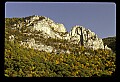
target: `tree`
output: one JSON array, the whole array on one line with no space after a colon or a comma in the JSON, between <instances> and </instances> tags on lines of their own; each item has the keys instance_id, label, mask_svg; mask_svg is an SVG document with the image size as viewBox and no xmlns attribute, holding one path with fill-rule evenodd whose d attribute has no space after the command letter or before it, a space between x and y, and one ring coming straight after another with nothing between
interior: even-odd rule
<instances>
[{"instance_id":1,"label":"tree","mask_svg":"<svg viewBox=\"0 0 120 82\"><path fill-rule=\"evenodd\" d=\"M116 37L109 37L101 39L103 40L104 45L106 45L111 48L115 53L116 51Z\"/></svg>"}]
</instances>

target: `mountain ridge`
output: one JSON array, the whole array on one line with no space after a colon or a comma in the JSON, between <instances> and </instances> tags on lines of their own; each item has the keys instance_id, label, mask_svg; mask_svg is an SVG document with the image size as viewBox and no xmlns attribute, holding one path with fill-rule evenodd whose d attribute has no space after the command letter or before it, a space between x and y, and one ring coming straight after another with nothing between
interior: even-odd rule
<instances>
[{"instance_id":1,"label":"mountain ridge","mask_svg":"<svg viewBox=\"0 0 120 82\"><path fill-rule=\"evenodd\" d=\"M5 52L4 61L5 59L4 66L4 75L7 77L99 77L110 76L114 75L116 66L115 64L116 58L116 53L112 52L112 50L110 49L104 49L103 46L103 41L97 37L94 32L89 31L91 30L86 30L85 28L81 26L74 26L70 33L66 32L60 32L56 31L52 28L46 25L47 30L44 30L42 26L38 27L40 25L36 25L35 29L33 29L34 27L34 20L30 23L25 22L25 19L21 18L6 18L5 21ZM42 31L35 30L37 28ZM96 46L95 43L99 43ZM49 31L51 33L46 33ZM102 49L100 49L100 45ZM93 47L97 47L97 49L95 48Z\"/></svg>"},{"instance_id":2,"label":"mountain ridge","mask_svg":"<svg viewBox=\"0 0 120 82\"><path fill-rule=\"evenodd\" d=\"M102 39L100 38L98 38L97 34L96 34L93 32L91 30L79 25L73 26L70 32L68 33L66 30L65 26L62 24L54 22L53 20L47 17L43 16L33 15L34 16L25 17L24 16L23 21L18 21L18 22L13 24L12 27L12 29L17 29L19 33L25 34L25 36L30 36L34 37L34 35L39 36L35 38L39 39L37 38L44 36L42 37L47 38L60 39L64 41L65 39L68 42L70 42L69 45L73 44L77 44L79 46L83 46L87 48L92 48L93 50L100 49L107 49L112 50L106 46L108 45L104 45ZM36 45L38 44L34 43L39 41L34 38L33 38L25 40L29 42L20 41L21 43L19 44L26 46L24 45L29 45L30 49L32 47L35 49L42 50L39 48L43 48L39 46L41 45ZM14 35L10 35L9 38L10 40L15 37ZM51 51L55 49L53 47L52 49L52 45L51 48L50 52L53 52ZM33 34L31 33L35 32L38 33L33 35ZM46 51L48 50L49 51L48 49L42 49ZM45 43L44 45L46 45ZM34 42L33 40L34 39Z\"/></svg>"}]
</instances>

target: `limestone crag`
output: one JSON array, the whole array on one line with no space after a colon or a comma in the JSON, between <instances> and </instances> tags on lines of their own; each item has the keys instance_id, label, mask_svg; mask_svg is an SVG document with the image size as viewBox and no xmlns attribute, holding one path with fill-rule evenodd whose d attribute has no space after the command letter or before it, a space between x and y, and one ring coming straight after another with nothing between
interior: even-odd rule
<instances>
[{"instance_id":1,"label":"limestone crag","mask_svg":"<svg viewBox=\"0 0 120 82\"><path fill-rule=\"evenodd\" d=\"M30 26L28 25L33 24L33 30L39 30L37 31L41 30L41 27L49 27L58 32L66 32L66 29L63 24L55 23L54 21L47 17L43 16L39 16L35 15L36 16L33 16L29 19L31 20L27 20L26 18L26 22L29 24L26 26Z\"/></svg>"},{"instance_id":2,"label":"limestone crag","mask_svg":"<svg viewBox=\"0 0 120 82\"><path fill-rule=\"evenodd\" d=\"M28 39L25 41L20 41L20 45L22 45L27 48L31 48L41 51L51 52L49 53L53 52L56 53L60 52L59 53L61 52L62 53L69 53L70 55L70 51L68 50L62 50L58 49L58 50L51 46L48 46L39 42L39 44L36 44L36 42L34 38L30 38L32 39Z\"/></svg>"},{"instance_id":3,"label":"limestone crag","mask_svg":"<svg viewBox=\"0 0 120 82\"><path fill-rule=\"evenodd\" d=\"M78 42L76 43L80 43L79 44L88 48L91 48L95 50L98 49L105 49L103 48L107 49L111 49L109 48L108 48L106 44L106 47L105 47L101 38L98 38L96 34L90 30L85 28L82 26L77 25L75 26L71 29L71 30L69 34L69 39L71 40L75 39L74 40Z\"/></svg>"},{"instance_id":4,"label":"limestone crag","mask_svg":"<svg viewBox=\"0 0 120 82\"><path fill-rule=\"evenodd\" d=\"M20 29L23 27L24 27L24 29L30 29L30 31L41 31L49 35L49 37L56 38L56 37L61 39L62 38L58 33L60 32L65 33L66 31L66 29L63 24L56 23L52 20L51 19L44 16L40 16L35 15L28 17L25 17L25 22L20 23L16 24L14 24L14 26ZM26 26L28 28L25 28ZM25 31L27 30L23 30Z\"/></svg>"},{"instance_id":5,"label":"limestone crag","mask_svg":"<svg viewBox=\"0 0 120 82\"><path fill-rule=\"evenodd\" d=\"M32 33L36 31L42 33L40 34L33 34L38 36L39 37L35 37L33 38L28 40L28 39L25 41L21 41L21 45L23 45L29 48L33 48L41 51L42 50L48 52L53 52L57 53L59 51L59 52L70 53L70 51L68 50L64 51L66 50L60 50L59 49L57 50L52 46L47 45L40 42L38 42L39 44L34 43L36 42L35 38L38 38L39 40L40 36L41 36L45 38L50 38L57 39L66 40L72 44L80 44L78 45L83 46L88 48L92 48L93 50L100 49L111 49L106 46L108 45L104 45L102 39L98 37L95 33L88 29L82 26L77 25L73 27L72 28L70 32L68 33L66 30L66 29L63 24L57 23L54 22L54 21L47 17L43 16L32 15L34 16L25 17L23 22L18 22L18 23L13 25L14 29L19 29L19 32L23 32L23 34L32 35ZM9 37L10 41L13 41L15 36L12 35Z\"/></svg>"},{"instance_id":6,"label":"limestone crag","mask_svg":"<svg viewBox=\"0 0 120 82\"><path fill-rule=\"evenodd\" d=\"M29 40L27 39L25 43L25 41L23 42L21 41L20 45L22 45L28 48L31 48L36 49L41 51L52 52L53 48L53 47L45 45L44 45L41 43L39 43L39 45L35 43L35 40L33 38Z\"/></svg>"}]
</instances>

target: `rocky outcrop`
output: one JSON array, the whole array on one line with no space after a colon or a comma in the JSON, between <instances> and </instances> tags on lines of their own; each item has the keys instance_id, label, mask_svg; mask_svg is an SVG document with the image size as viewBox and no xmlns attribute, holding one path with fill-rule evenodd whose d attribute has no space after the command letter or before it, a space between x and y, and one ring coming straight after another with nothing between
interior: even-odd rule
<instances>
[{"instance_id":1,"label":"rocky outcrop","mask_svg":"<svg viewBox=\"0 0 120 82\"><path fill-rule=\"evenodd\" d=\"M25 46L24 47L36 49L41 51L52 52L53 48L53 47L42 44L43 43L36 44L34 38L30 39L28 41L28 39L25 41L21 41L20 44L21 45Z\"/></svg>"},{"instance_id":2,"label":"rocky outcrop","mask_svg":"<svg viewBox=\"0 0 120 82\"><path fill-rule=\"evenodd\" d=\"M30 26L32 23L33 27L33 30L38 30L36 31L42 30L41 27L44 27L42 28L47 27L48 27L55 31L60 32L66 32L66 29L63 24L55 23L54 21L47 17L43 16L39 16L35 15L36 16L33 16L29 19L27 20L26 18L26 23L28 23L27 26ZM44 30L43 29L43 31L44 31Z\"/></svg>"},{"instance_id":3,"label":"rocky outcrop","mask_svg":"<svg viewBox=\"0 0 120 82\"><path fill-rule=\"evenodd\" d=\"M63 24L55 23L57 24L53 23L50 25L55 31L60 32L66 32L66 29Z\"/></svg>"},{"instance_id":4,"label":"rocky outcrop","mask_svg":"<svg viewBox=\"0 0 120 82\"><path fill-rule=\"evenodd\" d=\"M27 31L29 28L31 32L36 31L42 31L44 33L48 34L49 37L54 38L58 38L62 39L62 38L59 34L60 32L65 33L66 31L66 29L63 24L55 23L54 21L47 17L43 16L42 16L32 15L34 16L26 17L25 16L25 21L21 23L15 24L14 23L14 27L16 27L20 29L21 30L22 29L23 30L24 28L24 31Z\"/></svg>"},{"instance_id":5,"label":"rocky outcrop","mask_svg":"<svg viewBox=\"0 0 120 82\"><path fill-rule=\"evenodd\" d=\"M93 50L100 49L111 49L106 46L105 47L101 38L98 38L96 34L90 30L85 28L82 26L77 25L75 26L71 29L71 30L69 34L69 38L72 40L78 41L73 43L77 44L76 43L81 45L82 46L86 46L84 47L95 49Z\"/></svg>"},{"instance_id":6,"label":"rocky outcrop","mask_svg":"<svg viewBox=\"0 0 120 82\"><path fill-rule=\"evenodd\" d=\"M100 49L111 49L106 46L108 45L104 45L102 39L98 37L95 33L88 29L82 26L77 25L73 27L69 33L66 32L66 29L63 24L56 23L52 20L49 18L44 16L40 16L34 15L35 16L25 17L24 20L26 21L16 24L13 25L14 27L19 29L19 31L20 33L22 29L23 30L27 31L29 28L30 32L38 31L42 32L43 37L46 38L60 39L67 40L73 44L80 44L78 45L83 46L85 47L95 49L93 50ZM48 46L44 44L40 43L39 44L39 45L35 43L34 37L33 39L28 40L25 42L21 42L21 45L24 45L30 47L28 48L32 48L45 51L49 52L53 52L51 51L55 50L52 46ZM11 41L12 40L15 39L13 35L9 37ZM60 50L57 50L54 52L58 51ZM66 52L70 53L69 51ZM27 32L28 34L30 33L28 32ZM65 52L64 49L63 51Z\"/></svg>"},{"instance_id":7,"label":"rocky outcrop","mask_svg":"<svg viewBox=\"0 0 120 82\"><path fill-rule=\"evenodd\" d=\"M34 38L30 39L25 40L27 41L20 41L20 45L22 45L27 48L31 48L41 51L51 52L50 53L52 52L57 53L66 53L70 54L70 51L68 50L55 49L54 47L45 45L45 44L40 43L38 44L36 43Z\"/></svg>"}]
</instances>

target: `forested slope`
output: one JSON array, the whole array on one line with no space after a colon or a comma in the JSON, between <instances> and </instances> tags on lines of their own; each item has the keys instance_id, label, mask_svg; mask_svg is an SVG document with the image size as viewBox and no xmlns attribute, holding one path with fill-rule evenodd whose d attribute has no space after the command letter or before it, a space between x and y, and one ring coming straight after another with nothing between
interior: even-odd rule
<instances>
[{"instance_id":1,"label":"forested slope","mask_svg":"<svg viewBox=\"0 0 120 82\"><path fill-rule=\"evenodd\" d=\"M19 44L19 40L23 39L24 38L29 38L31 37L27 37L21 33L16 29L12 29L12 24L13 26L14 22L18 22L19 20L24 21L24 19L14 18L12 19L9 18L5 19L5 53L4 58L5 62L4 63L4 72L5 76L10 77L90 77L99 76L97 77L106 76L111 76L114 71L115 73L116 65L115 66L116 59L116 55L113 51L109 50L99 49L95 50L91 49L88 49L83 46L72 44L63 40L58 40L54 39L44 40L44 44L53 46L56 48L63 49L63 50L67 49L71 52L69 53L61 53L61 51L57 53L51 52L51 53L43 51L36 50L32 48L27 48ZM9 37L11 34L15 34L16 36L14 41L9 41ZM55 44L50 44L53 43ZM55 43L56 41L56 45Z\"/></svg>"}]
</instances>

